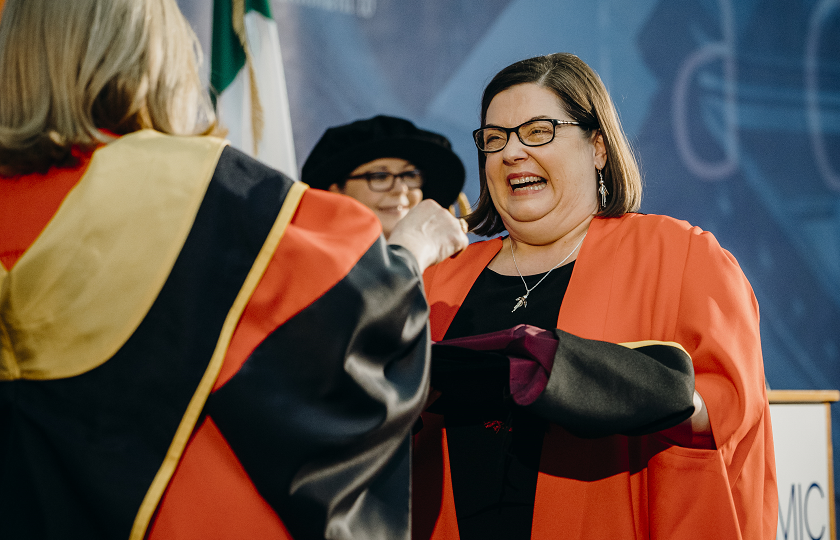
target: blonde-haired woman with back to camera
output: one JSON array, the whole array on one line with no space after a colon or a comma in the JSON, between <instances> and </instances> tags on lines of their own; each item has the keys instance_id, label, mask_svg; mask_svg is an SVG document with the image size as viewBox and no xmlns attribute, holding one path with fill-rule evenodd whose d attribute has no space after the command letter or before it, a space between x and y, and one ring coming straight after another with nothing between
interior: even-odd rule
<instances>
[{"instance_id":1,"label":"blonde-haired woman with back to camera","mask_svg":"<svg viewBox=\"0 0 840 540\"><path fill-rule=\"evenodd\" d=\"M90 149L114 139L114 135L122 135L144 129L179 135L209 134L217 125L210 100L199 79L196 58L198 42L174 2L139 2L123 6L121 2L94 2L51 2L44 12L21 8L11 1L4 11L4 24L8 37L0 56L6 71L15 70L18 76L5 78L0 83L4 98L0 103L0 160L6 173L24 169L30 164L41 170L70 157L72 147Z\"/></svg>"},{"instance_id":2,"label":"blonde-haired woman with back to camera","mask_svg":"<svg viewBox=\"0 0 840 540\"><path fill-rule=\"evenodd\" d=\"M296 183L212 137L217 120L198 76L198 42L173 0L6 0L0 20L0 453L0 538L65 539L160 538L409 538L409 433L428 396L428 310L422 290L421 271L468 244L457 220L433 201L419 206L384 240L378 219L348 199Z\"/></svg>"},{"instance_id":3,"label":"blonde-haired woman with back to camera","mask_svg":"<svg viewBox=\"0 0 840 540\"><path fill-rule=\"evenodd\" d=\"M687 540L697 538L769 540L776 534L777 496L769 409L765 391L757 306L751 287L733 257L708 233L672 217L638 214L642 179L609 95L597 74L576 55L561 53L521 60L498 72L483 92L480 127L474 132L480 167L480 199L467 219L473 232L484 236L507 235L471 245L464 253L430 268L423 277L431 310L433 348L432 386L436 399L426 411L415 439L413 495L414 539L504 540L598 538Z\"/></svg>"}]
</instances>

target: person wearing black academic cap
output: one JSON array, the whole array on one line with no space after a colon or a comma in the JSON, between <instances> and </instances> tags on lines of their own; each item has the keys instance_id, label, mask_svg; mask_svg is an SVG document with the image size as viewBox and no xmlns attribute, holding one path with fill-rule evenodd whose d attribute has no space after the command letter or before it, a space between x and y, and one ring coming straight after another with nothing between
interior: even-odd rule
<instances>
[{"instance_id":1,"label":"person wearing black academic cap","mask_svg":"<svg viewBox=\"0 0 840 540\"><path fill-rule=\"evenodd\" d=\"M301 180L312 187L344 194L354 198L372 210L382 224L384 236L388 238L396 223L423 199L432 199L444 207L448 207L455 202L464 184L465 172L462 162L452 150L449 140L443 135L417 128L412 122L401 118L381 115L361 120L327 129L310 154L303 166Z\"/></svg>"}]
</instances>

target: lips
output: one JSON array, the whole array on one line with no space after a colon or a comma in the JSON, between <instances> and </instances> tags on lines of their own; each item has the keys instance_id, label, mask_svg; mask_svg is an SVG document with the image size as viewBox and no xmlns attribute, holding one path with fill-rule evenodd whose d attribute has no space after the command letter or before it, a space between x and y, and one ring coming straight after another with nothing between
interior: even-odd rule
<instances>
[{"instance_id":1,"label":"lips","mask_svg":"<svg viewBox=\"0 0 840 540\"><path fill-rule=\"evenodd\" d=\"M396 206L379 207L376 209L380 212L385 213L392 213L397 214L408 211L408 207L403 205L394 205Z\"/></svg>"},{"instance_id":2,"label":"lips","mask_svg":"<svg viewBox=\"0 0 840 540\"><path fill-rule=\"evenodd\" d=\"M538 191L544 189L547 184L546 179L533 175L523 176L508 178L513 193L524 193L532 191Z\"/></svg>"}]
</instances>

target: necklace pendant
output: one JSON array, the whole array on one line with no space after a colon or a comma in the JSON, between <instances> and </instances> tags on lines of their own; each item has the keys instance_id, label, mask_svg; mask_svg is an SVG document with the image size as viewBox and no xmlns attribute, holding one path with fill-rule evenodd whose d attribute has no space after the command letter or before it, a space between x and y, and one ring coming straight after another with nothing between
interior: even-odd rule
<instances>
[{"instance_id":1,"label":"necklace pendant","mask_svg":"<svg viewBox=\"0 0 840 540\"><path fill-rule=\"evenodd\" d=\"M517 302L512 311L510 312L514 312L521 307L527 307L527 299L525 296L521 296L517 298Z\"/></svg>"}]
</instances>

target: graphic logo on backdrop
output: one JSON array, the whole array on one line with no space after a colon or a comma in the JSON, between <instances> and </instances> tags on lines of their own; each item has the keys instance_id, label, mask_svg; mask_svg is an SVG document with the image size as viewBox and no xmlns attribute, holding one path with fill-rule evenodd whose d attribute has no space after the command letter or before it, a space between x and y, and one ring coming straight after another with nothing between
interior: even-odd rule
<instances>
[{"instance_id":1,"label":"graphic logo on backdrop","mask_svg":"<svg viewBox=\"0 0 840 540\"><path fill-rule=\"evenodd\" d=\"M828 128L826 117L832 116L832 111L826 112L822 110L828 100L824 98L820 100L819 67L820 69L819 54L823 28L829 21L830 17L840 15L840 0L822 0L813 11L809 20L805 58L808 119L808 126L818 167L827 187L840 192L840 172L833 167L829 160L829 152L827 148L824 130Z\"/></svg>"},{"instance_id":2,"label":"graphic logo on backdrop","mask_svg":"<svg viewBox=\"0 0 840 540\"><path fill-rule=\"evenodd\" d=\"M737 170L738 162L738 134L737 130L735 34L731 0L720 0L720 14L723 39L706 43L688 57L681 66L675 80L672 101L672 108L676 145L685 164L691 172L699 178L706 180L723 180ZM702 66L723 59L724 78L722 82L723 101L722 106L722 144L726 157L720 162L710 162L698 156L691 143L688 116L689 91L692 79Z\"/></svg>"},{"instance_id":3,"label":"graphic logo on backdrop","mask_svg":"<svg viewBox=\"0 0 840 540\"><path fill-rule=\"evenodd\" d=\"M743 127L755 128L756 104L762 101L769 89L742 83L743 89L738 89L738 84L735 18L733 0L718 0L721 40L705 42L684 60L675 78L672 100L672 113L676 146L687 168L700 179L712 181L725 179L736 173L739 165L739 127L738 100L742 99L746 118L740 119ZM803 49L804 79L803 92L786 96L776 89L776 94L788 101L787 107L794 103L805 112L803 131L807 129L819 174L827 188L840 192L840 173L830 161L826 134L837 131L836 100L832 99L831 89L820 89L820 69L831 71L833 66L821 65L819 53L825 27L840 13L840 0L821 0L810 14ZM722 160L712 161L700 156L691 140L691 128L688 117L695 112L687 110L694 78L706 93L703 113L711 134L717 138L725 155ZM723 69L722 79L703 70L720 61ZM774 117L791 113L789 108L769 116ZM748 56L740 60L749 62L754 60ZM804 103L797 103L804 93Z\"/></svg>"}]
</instances>

